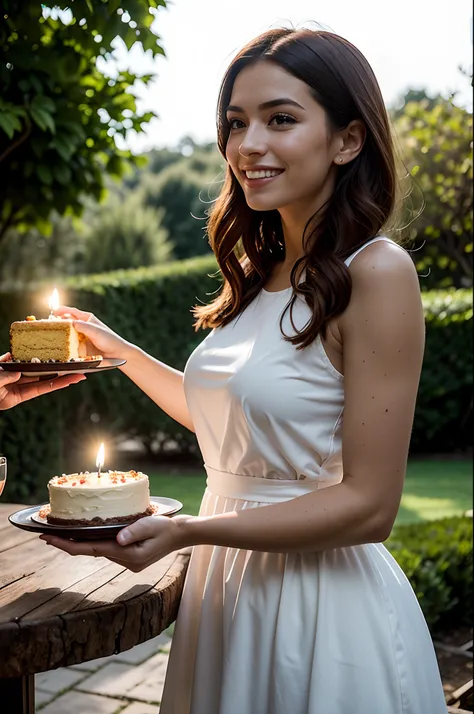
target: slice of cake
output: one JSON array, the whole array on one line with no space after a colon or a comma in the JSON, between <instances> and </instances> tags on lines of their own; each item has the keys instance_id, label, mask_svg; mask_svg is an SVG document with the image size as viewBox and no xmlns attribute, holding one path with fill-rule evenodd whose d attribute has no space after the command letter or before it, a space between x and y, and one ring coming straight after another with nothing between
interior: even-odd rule
<instances>
[{"instance_id":1,"label":"slice of cake","mask_svg":"<svg viewBox=\"0 0 474 714\"><path fill-rule=\"evenodd\" d=\"M58 476L51 479L48 484L50 504L41 513L49 523L58 525L89 526L131 522L154 513L156 509L150 503L149 481L147 475L137 471L109 471L101 474L87 472Z\"/></svg>"},{"instance_id":2,"label":"slice of cake","mask_svg":"<svg viewBox=\"0 0 474 714\"><path fill-rule=\"evenodd\" d=\"M13 322L10 328L10 350L13 360L18 360L23 362L38 361L44 362L53 361L66 362L75 359L86 357L85 337L76 331L70 319L57 318L36 320L34 316L30 316L24 321Z\"/></svg>"}]
</instances>

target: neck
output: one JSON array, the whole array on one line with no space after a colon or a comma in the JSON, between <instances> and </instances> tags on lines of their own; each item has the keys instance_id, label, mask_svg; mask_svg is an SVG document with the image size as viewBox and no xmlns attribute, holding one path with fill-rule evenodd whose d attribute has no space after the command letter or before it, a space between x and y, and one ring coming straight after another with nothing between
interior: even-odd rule
<instances>
[{"instance_id":1,"label":"neck","mask_svg":"<svg viewBox=\"0 0 474 714\"><path fill-rule=\"evenodd\" d=\"M288 265L292 265L306 253L303 243L304 230L309 220L314 216L312 227L316 227L321 219L318 213L330 198L333 193L335 181L331 174L322 189L317 195L309 198L302 199L296 203L284 207L278 210L280 214L285 245L285 258L284 263Z\"/></svg>"}]
</instances>

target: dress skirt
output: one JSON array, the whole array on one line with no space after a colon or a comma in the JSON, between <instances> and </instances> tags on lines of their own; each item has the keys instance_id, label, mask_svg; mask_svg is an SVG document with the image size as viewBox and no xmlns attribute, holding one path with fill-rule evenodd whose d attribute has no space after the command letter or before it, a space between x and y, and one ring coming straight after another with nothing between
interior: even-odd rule
<instances>
[{"instance_id":1,"label":"dress skirt","mask_svg":"<svg viewBox=\"0 0 474 714\"><path fill-rule=\"evenodd\" d=\"M251 551L212 546L195 546L192 553L173 639L165 687L160 714L447 714L436 657L428 628L411 585L393 557L381 543L314 552L283 554ZM208 471L208 483L199 514L208 515L265 506L288 497L292 482L262 484L263 480ZM261 497L268 487L268 501L253 500Z\"/></svg>"}]
</instances>

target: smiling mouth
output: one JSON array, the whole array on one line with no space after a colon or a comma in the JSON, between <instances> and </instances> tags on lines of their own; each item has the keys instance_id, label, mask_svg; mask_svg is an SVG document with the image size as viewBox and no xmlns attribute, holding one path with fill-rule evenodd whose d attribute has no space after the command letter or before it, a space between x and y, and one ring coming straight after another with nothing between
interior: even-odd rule
<instances>
[{"instance_id":1,"label":"smiling mouth","mask_svg":"<svg viewBox=\"0 0 474 714\"><path fill-rule=\"evenodd\" d=\"M283 173L283 169L258 169L256 170L247 170L243 171L243 172L247 179L254 180L266 178L271 178L280 174Z\"/></svg>"},{"instance_id":2,"label":"smiling mouth","mask_svg":"<svg viewBox=\"0 0 474 714\"><path fill-rule=\"evenodd\" d=\"M283 173L285 171L282 169L258 169L254 170L246 170L242 171L247 183L251 185L258 183L266 183L270 180L275 178Z\"/></svg>"}]
</instances>

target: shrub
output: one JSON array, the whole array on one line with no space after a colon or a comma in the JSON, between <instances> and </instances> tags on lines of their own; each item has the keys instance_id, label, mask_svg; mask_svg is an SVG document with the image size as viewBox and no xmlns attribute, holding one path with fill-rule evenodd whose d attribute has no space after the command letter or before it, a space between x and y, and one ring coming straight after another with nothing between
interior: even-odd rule
<instances>
[{"instance_id":1,"label":"shrub","mask_svg":"<svg viewBox=\"0 0 474 714\"><path fill-rule=\"evenodd\" d=\"M472 334L473 300L471 290L458 290L434 291L422 293L426 325L426 346L410 450L414 452L435 452L440 453L466 449L472 442L472 394L473 372Z\"/></svg>"},{"instance_id":2,"label":"shrub","mask_svg":"<svg viewBox=\"0 0 474 714\"><path fill-rule=\"evenodd\" d=\"M471 614L473 587L472 558L473 542L473 526L471 517L452 517L435 521L399 526L395 528L386 545L401 567L410 581L431 630L464 624L471 625Z\"/></svg>"}]
</instances>

